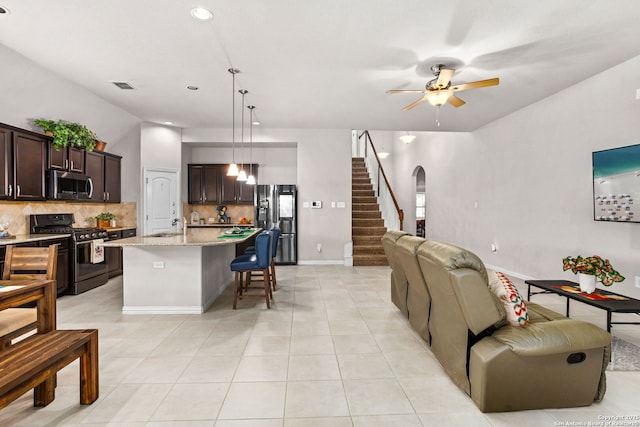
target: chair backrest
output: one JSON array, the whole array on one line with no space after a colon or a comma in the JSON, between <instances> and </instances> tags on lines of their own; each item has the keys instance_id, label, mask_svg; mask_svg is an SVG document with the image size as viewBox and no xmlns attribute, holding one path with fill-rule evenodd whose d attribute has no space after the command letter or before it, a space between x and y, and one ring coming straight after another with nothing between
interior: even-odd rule
<instances>
[{"instance_id":1,"label":"chair backrest","mask_svg":"<svg viewBox=\"0 0 640 427\"><path fill-rule=\"evenodd\" d=\"M407 294L408 282L404 271L400 263L399 254L397 246L397 241L402 237L410 234L406 232L393 230L387 232L381 239L382 246L388 261L391 268L391 297L392 301L401 311L406 316L408 316L407 305Z\"/></svg>"},{"instance_id":2,"label":"chair backrest","mask_svg":"<svg viewBox=\"0 0 640 427\"><path fill-rule=\"evenodd\" d=\"M57 245L52 245L48 247L40 248L7 246L6 251L4 269L2 277L3 280L12 280L28 278L52 280L55 280L56 274L58 247Z\"/></svg>"},{"instance_id":3,"label":"chair backrest","mask_svg":"<svg viewBox=\"0 0 640 427\"><path fill-rule=\"evenodd\" d=\"M255 250L256 262L259 268L263 269L267 268L270 264L271 260L271 245L272 233L269 231L263 231L256 237L255 244Z\"/></svg>"},{"instance_id":4,"label":"chair backrest","mask_svg":"<svg viewBox=\"0 0 640 427\"><path fill-rule=\"evenodd\" d=\"M400 237L396 242L400 265L404 272L407 283L407 308L409 321L418 334L428 343L430 344L429 321L431 302L431 297L416 255L417 250L427 241L423 238L409 235Z\"/></svg>"},{"instance_id":5,"label":"chair backrest","mask_svg":"<svg viewBox=\"0 0 640 427\"><path fill-rule=\"evenodd\" d=\"M272 232L272 257L275 258L277 254L277 250L279 238L281 233L280 229L277 227L273 227L269 230Z\"/></svg>"},{"instance_id":6,"label":"chair backrest","mask_svg":"<svg viewBox=\"0 0 640 427\"><path fill-rule=\"evenodd\" d=\"M431 308L429 320L429 330L431 334L431 350L455 383L469 395L470 386L467 374L468 350L472 343L469 331L478 336L492 326L499 326L504 323L505 314L500 303L489 289L487 272L481 260L470 251L450 244L426 240L417 250L418 261L431 297Z\"/></svg>"}]
</instances>

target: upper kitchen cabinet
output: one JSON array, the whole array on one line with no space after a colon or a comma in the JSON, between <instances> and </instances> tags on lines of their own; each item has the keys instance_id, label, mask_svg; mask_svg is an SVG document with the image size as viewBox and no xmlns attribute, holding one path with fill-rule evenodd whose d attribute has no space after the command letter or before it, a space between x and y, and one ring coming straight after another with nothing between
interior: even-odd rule
<instances>
[{"instance_id":1,"label":"upper kitchen cabinet","mask_svg":"<svg viewBox=\"0 0 640 427\"><path fill-rule=\"evenodd\" d=\"M119 203L121 200L121 157L104 153L94 152L85 152L85 174L91 177L93 188L91 200L96 202Z\"/></svg>"},{"instance_id":2,"label":"upper kitchen cabinet","mask_svg":"<svg viewBox=\"0 0 640 427\"><path fill-rule=\"evenodd\" d=\"M12 133L10 130L0 127L0 199L13 199L13 170L12 147L11 139Z\"/></svg>"},{"instance_id":3,"label":"upper kitchen cabinet","mask_svg":"<svg viewBox=\"0 0 640 427\"><path fill-rule=\"evenodd\" d=\"M121 203L121 157L104 153L105 167L105 178L104 185L106 196L106 202L113 203Z\"/></svg>"},{"instance_id":4,"label":"upper kitchen cabinet","mask_svg":"<svg viewBox=\"0 0 640 427\"><path fill-rule=\"evenodd\" d=\"M254 185L247 185L245 182L237 181L236 177L223 174L222 179L223 184L222 189L222 203L239 204L253 204L254 194ZM258 173L258 165L253 165L253 173L256 177ZM249 172L250 165L244 165L245 172Z\"/></svg>"},{"instance_id":5,"label":"upper kitchen cabinet","mask_svg":"<svg viewBox=\"0 0 640 427\"><path fill-rule=\"evenodd\" d=\"M48 145L49 159L48 165L49 169L64 170L79 173L85 173L85 167L84 163L85 157L84 150L74 147L65 147L60 150L56 150L53 146L50 141Z\"/></svg>"},{"instance_id":6,"label":"upper kitchen cabinet","mask_svg":"<svg viewBox=\"0 0 640 427\"><path fill-rule=\"evenodd\" d=\"M221 202L221 178L222 170L220 165L188 164L188 203L193 204L216 204Z\"/></svg>"},{"instance_id":7,"label":"upper kitchen cabinet","mask_svg":"<svg viewBox=\"0 0 640 427\"><path fill-rule=\"evenodd\" d=\"M224 164L188 164L188 203L193 204L216 204L220 203L239 204L253 204L253 186L237 181L236 177L227 176L228 165ZM253 165L253 173L257 176L258 165ZM245 171L249 169L249 165L245 165Z\"/></svg>"},{"instance_id":8,"label":"upper kitchen cabinet","mask_svg":"<svg viewBox=\"0 0 640 427\"><path fill-rule=\"evenodd\" d=\"M43 136L6 125L1 125L0 130L0 198L11 200L44 200L45 196L46 141Z\"/></svg>"}]
</instances>

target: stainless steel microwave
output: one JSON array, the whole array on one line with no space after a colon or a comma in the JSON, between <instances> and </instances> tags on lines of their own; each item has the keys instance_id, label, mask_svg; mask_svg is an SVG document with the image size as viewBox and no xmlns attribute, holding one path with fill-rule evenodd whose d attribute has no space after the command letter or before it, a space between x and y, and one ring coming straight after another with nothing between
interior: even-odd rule
<instances>
[{"instance_id":1,"label":"stainless steel microwave","mask_svg":"<svg viewBox=\"0 0 640 427\"><path fill-rule=\"evenodd\" d=\"M90 200L93 192L93 184L91 178L86 175L77 173L55 170L49 170L47 173L47 198L61 200Z\"/></svg>"}]
</instances>

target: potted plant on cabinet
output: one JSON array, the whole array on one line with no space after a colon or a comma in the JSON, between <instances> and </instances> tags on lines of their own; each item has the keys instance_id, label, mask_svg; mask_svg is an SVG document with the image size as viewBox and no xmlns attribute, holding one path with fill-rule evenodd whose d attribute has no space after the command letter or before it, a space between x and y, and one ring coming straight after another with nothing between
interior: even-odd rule
<instances>
[{"instance_id":1,"label":"potted plant on cabinet","mask_svg":"<svg viewBox=\"0 0 640 427\"><path fill-rule=\"evenodd\" d=\"M60 120L56 121L45 119L38 119L33 122L41 127L46 134L50 132L53 137L52 145L55 150L59 151L69 145L84 149L92 152L96 144L96 135L84 125L73 122L67 122Z\"/></svg>"}]
</instances>

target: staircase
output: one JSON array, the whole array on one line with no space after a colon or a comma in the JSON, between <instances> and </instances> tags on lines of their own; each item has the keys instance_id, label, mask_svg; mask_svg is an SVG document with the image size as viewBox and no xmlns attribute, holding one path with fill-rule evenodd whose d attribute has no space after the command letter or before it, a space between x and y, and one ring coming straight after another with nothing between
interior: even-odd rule
<instances>
[{"instance_id":1,"label":"staircase","mask_svg":"<svg viewBox=\"0 0 640 427\"><path fill-rule=\"evenodd\" d=\"M352 158L352 225L353 259L353 266L372 266L389 265L380 240L387 230L384 224L370 178L363 158Z\"/></svg>"}]
</instances>

